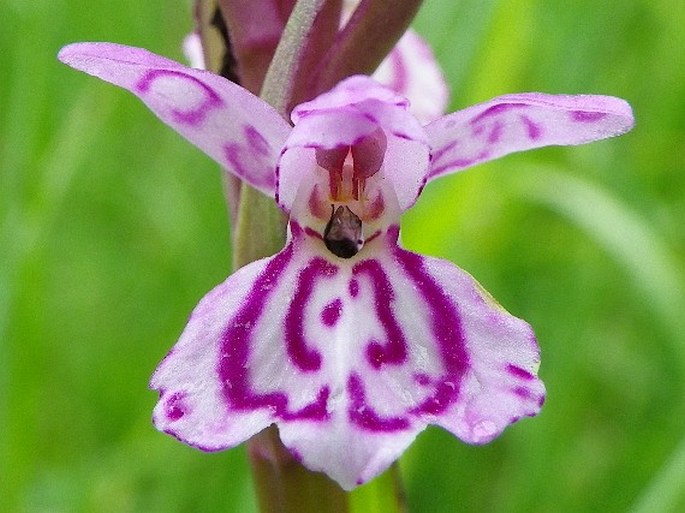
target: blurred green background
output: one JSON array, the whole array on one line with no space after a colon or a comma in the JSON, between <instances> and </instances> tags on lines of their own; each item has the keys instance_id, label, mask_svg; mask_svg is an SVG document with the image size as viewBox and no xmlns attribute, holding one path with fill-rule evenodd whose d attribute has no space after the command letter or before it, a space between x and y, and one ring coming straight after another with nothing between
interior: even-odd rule
<instances>
[{"instance_id":1,"label":"blurred green background","mask_svg":"<svg viewBox=\"0 0 685 513\"><path fill-rule=\"evenodd\" d=\"M579 1L571 3L524 0L427 0L415 26L432 44L450 82L453 109L515 91L613 94L632 102L638 126L625 137L576 148L551 148L513 156L433 183L404 221L403 239L407 248L450 259L472 273L509 310L534 325L543 353L541 372L549 395L540 417L521 421L490 445L470 448L436 427L424 432L401 460L409 502L413 512L685 512L685 186L685 2L678 0ZM0 6L0 409L0 511L36 513L86 512L113 513L254 511L254 501L243 448L207 456L153 430L149 418L157 395L145 389L152 370L177 338L198 299L227 275L230 259L228 224L217 165L158 121L130 94L59 64L55 57L60 46L72 41L101 40L137 45L181 61L180 40L191 28L190 0L165 0L91 2L83 0L4 0Z\"/></svg>"}]
</instances>

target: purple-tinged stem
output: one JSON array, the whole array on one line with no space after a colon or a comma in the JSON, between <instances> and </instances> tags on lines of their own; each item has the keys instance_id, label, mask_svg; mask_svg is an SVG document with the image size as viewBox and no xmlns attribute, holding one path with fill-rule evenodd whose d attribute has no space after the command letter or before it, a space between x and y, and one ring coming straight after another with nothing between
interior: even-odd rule
<instances>
[{"instance_id":1,"label":"purple-tinged stem","mask_svg":"<svg viewBox=\"0 0 685 513\"><path fill-rule=\"evenodd\" d=\"M420 7L422 0L362 0L330 49L314 75L314 80L306 90L306 96L313 97L329 89L346 77L356 74L372 74L407 29Z\"/></svg>"},{"instance_id":2,"label":"purple-tinged stem","mask_svg":"<svg viewBox=\"0 0 685 513\"><path fill-rule=\"evenodd\" d=\"M242 86L255 94L259 94L266 73L271 63L285 26L293 8L294 0L216 0L225 21L231 52L236 64L235 72Z\"/></svg>"}]
</instances>

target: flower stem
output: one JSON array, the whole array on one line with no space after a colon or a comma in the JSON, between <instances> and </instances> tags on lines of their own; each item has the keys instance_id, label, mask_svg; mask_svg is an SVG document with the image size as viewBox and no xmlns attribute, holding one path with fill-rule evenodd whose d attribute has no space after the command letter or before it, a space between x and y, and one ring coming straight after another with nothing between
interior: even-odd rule
<instances>
[{"instance_id":1,"label":"flower stem","mask_svg":"<svg viewBox=\"0 0 685 513\"><path fill-rule=\"evenodd\" d=\"M260 512L265 513L306 513L310 512L333 513L343 513L348 511L348 496L338 485L323 474L309 471L292 457L282 444L275 426L271 426L252 438L247 445Z\"/></svg>"}]
</instances>

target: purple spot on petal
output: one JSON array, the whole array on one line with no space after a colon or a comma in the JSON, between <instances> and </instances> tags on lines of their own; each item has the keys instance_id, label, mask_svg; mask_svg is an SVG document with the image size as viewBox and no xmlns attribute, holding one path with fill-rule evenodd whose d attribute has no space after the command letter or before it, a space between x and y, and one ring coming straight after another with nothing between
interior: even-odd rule
<instances>
[{"instance_id":1,"label":"purple spot on petal","mask_svg":"<svg viewBox=\"0 0 685 513\"><path fill-rule=\"evenodd\" d=\"M244 128L245 139L250 148L257 153L266 156L271 156L271 147L269 144L259 131L254 127L250 125L246 125Z\"/></svg>"},{"instance_id":2,"label":"purple spot on petal","mask_svg":"<svg viewBox=\"0 0 685 513\"><path fill-rule=\"evenodd\" d=\"M494 124L489 134L487 139L488 143L493 144L498 143L501 138L504 126L501 121L497 120Z\"/></svg>"},{"instance_id":3,"label":"purple spot on petal","mask_svg":"<svg viewBox=\"0 0 685 513\"><path fill-rule=\"evenodd\" d=\"M414 376L414 380L415 380L417 384L424 386L430 385L432 381L431 377L428 374L424 373L415 373Z\"/></svg>"},{"instance_id":4,"label":"purple spot on petal","mask_svg":"<svg viewBox=\"0 0 685 513\"><path fill-rule=\"evenodd\" d=\"M527 388L518 386L520 387L514 387L513 391L516 395L524 399L529 399L533 396L532 395L531 391Z\"/></svg>"},{"instance_id":5,"label":"purple spot on petal","mask_svg":"<svg viewBox=\"0 0 685 513\"><path fill-rule=\"evenodd\" d=\"M169 421L176 421L183 417L188 411L187 405L184 404L183 400L186 396L186 394L182 392L175 392L166 402L165 415Z\"/></svg>"},{"instance_id":6,"label":"purple spot on petal","mask_svg":"<svg viewBox=\"0 0 685 513\"><path fill-rule=\"evenodd\" d=\"M348 411L350 421L365 430L379 432L386 432L397 431L407 429L410 425L408 419L403 417L381 417L371 406L366 403L365 390L361 379L358 375L353 373L349 376L347 384L347 391L350 397L350 405Z\"/></svg>"},{"instance_id":7,"label":"purple spot on petal","mask_svg":"<svg viewBox=\"0 0 685 513\"><path fill-rule=\"evenodd\" d=\"M524 123L529 139L534 140L532 141L539 139L541 135L541 130L538 124L537 124L528 117L524 115L521 115L520 118L523 123Z\"/></svg>"},{"instance_id":8,"label":"purple spot on petal","mask_svg":"<svg viewBox=\"0 0 685 513\"><path fill-rule=\"evenodd\" d=\"M589 123L598 121L602 119L608 115L604 112L578 111L571 111L570 116L573 121L580 122L585 122Z\"/></svg>"},{"instance_id":9,"label":"purple spot on petal","mask_svg":"<svg viewBox=\"0 0 685 513\"><path fill-rule=\"evenodd\" d=\"M327 304L324 308L321 313L321 319L323 323L327 326L331 327L335 325L339 319L341 315L342 311L342 302L340 298L338 298L333 301Z\"/></svg>"},{"instance_id":10,"label":"purple spot on petal","mask_svg":"<svg viewBox=\"0 0 685 513\"><path fill-rule=\"evenodd\" d=\"M357 280L353 278L349 282L348 287L350 295L354 298L355 296L356 298L359 293L359 284Z\"/></svg>"},{"instance_id":11,"label":"purple spot on petal","mask_svg":"<svg viewBox=\"0 0 685 513\"><path fill-rule=\"evenodd\" d=\"M510 374L521 379L526 380L532 380L536 377L532 373L520 367L513 364L507 364L506 369Z\"/></svg>"},{"instance_id":12,"label":"purple spot on petal","mask_svg":"<svg viewBox=\"0 0 685 513\"><path fill-rule=\"evenodd\" d=\"M304 333L304 310L309 302L316 282L319 278L335 276L339 268L321 258L314 258L309 263L299 274L294 296L289 306L285 319L285 335L288 354L293 363L300 369L304 371L315 371L321 369L321 355L318 351L308 348Z\"/></svg>"}]
</instances>

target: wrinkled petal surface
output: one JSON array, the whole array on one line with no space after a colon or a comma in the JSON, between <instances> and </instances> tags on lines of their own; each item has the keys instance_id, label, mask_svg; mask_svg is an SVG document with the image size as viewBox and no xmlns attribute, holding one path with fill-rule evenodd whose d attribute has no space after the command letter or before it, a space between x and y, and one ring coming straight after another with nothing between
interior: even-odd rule
<instances>
[{"instance_id":1,"label":"wrinkled petal surface","mask_svg":"<svg viewBox=\"0 0 685 513\"><path fill-rule=\"evenodd\" d=\"M159 118L201 149L221 165L262 192L270 195L274 193L274 171L279 152L291 128L273 108L244 89L217 75L202 70L192 69L142 49L107 43L78 43L64 47L59 54L59 59L68 65L126 89L140 98Z\"/></svg>"},{"instance_id":2,"label":"wrinkled petal surface","mask_svg":"<svg viewBox=\"0 0 685 513\"><path fill-rule=\"evenodd\" d=\"M441 69L430 47L417 33L410 29L404 35L372 76L378 82L387 86L408 99L410 103L410 111L422 124L426 124L437 119L445 113L449 97L449 90Z\"/></svg>"},{"instance_id":3,"label":"wrinkled petal surface","mask_svg":"<svg viewBox=\"0 0 685 513\"><path fill-rule=\"evenodd\" d=\"M571 96L529 93L503 96L443 117L426 126L432 150L432 161L428 180L515 152L551 145L576 145L623 134L632 128L634 121L631 108L624 100L608 96L586 95Z\"/></svg>"},{"instance_id":4,"label":"wrinkled petal surface","mask_svg":"<svg viewBox=\"0 0 685 513\"><path fill-rule=\"evenodd\" d=\"M208 295L196 308L178 344L160 365L150 384L162 393L154 415L156 426L188 443L210 451L236 445L275 421L285 446L310 469L323 471L349 490L385 470L429 423L441 425L469 443L486 443L521 416L537 414L544 397L544 387L535 375L539 361L537 345L529 326L500 308L469 275L447 262L410 253L398 247L396 226L366 245L366 257L350 260L330 256L317 238L293 223L291 240L281 254L244 267Z\"/></svg>"}]
</instances>

